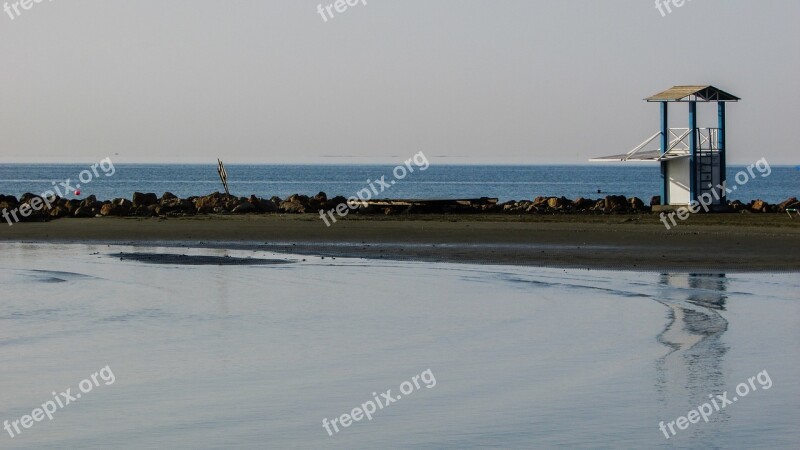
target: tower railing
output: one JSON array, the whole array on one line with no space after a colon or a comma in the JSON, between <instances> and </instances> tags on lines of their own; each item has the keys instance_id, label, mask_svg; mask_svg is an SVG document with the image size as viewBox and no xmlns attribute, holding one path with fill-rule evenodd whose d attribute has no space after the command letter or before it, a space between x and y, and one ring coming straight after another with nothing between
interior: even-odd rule
<instances>
[{"instance_id":1,"label":"tower railing","mask_svg":"<svg viewBox=\"0 0 800 450\"><path fill-rule=\"evenodd\" d=\"M690 150L691 128L669 128L669 145L665 152L659 146L658 150L662 156L656 159L660 161L669 158L689 155ZM697 152L720 152L719 143L720 128L696 128L697 147ZM624 160L628 160L644 149L654 141L660 138L662 134L660 130L625 155Z\"/></svg>"}]
</instances>

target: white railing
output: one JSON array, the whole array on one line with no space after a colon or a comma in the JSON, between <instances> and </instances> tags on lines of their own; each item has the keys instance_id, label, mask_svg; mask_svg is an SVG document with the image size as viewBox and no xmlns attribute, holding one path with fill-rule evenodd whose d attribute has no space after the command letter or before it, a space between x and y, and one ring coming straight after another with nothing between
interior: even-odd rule
<instances>
[{"instance_id":1,"label":"white railing","mask_svg":"<svg viewBox=\"0 0 800 450\"><path fill-rule=\"evenodd\" d=\"M669 146L664 152L659 145L658 149L663 154L658 160L668 159L668 157L683 156L688 155L690 148L690 142L691 128L669 128ZM698 144L697 151L710 152L719 151L719 128L697 128ZM645 148L663 134L659 131L626 154L624 160L628 160Z\"/></svg>"}]
</instances>

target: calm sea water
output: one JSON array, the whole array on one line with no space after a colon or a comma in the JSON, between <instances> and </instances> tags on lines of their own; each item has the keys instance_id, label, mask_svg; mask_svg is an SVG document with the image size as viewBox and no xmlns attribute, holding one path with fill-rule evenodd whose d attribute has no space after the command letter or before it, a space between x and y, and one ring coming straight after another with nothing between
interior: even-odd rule
<instances>
[{"instance_id":1,"label":"calm sea water","mask_svg":"<svg viewBox=\"0 0 800 450\"><path fill-rule=\"evenodd\" d=\"M432 165L424 172L416 171L381 194L382 198L459 198L498 197L501 201L530 199L540 196L556 196L597 198L609 194L636 196L648 202L652 196L660 194L660 173L656 165L636 165L614 166L598 164L585 166L468 166ZM266 198L276 195L282 197L297 193L311 195L324 190L329 196L340 195L348 197L366 187L366 181L377 179L384 175L390 181L393 165L231 165L227 167L232 193L241 196L257 195ZM162 193L168 191L182 197L205 195L222 189L214 165L126 165L118 164L112 177L107 177L99 170L100 177L81 187L81 198L94 193L99 199L130 198L134 191ZM69 178L74 186L81 171L88 169L87 165L6 165L0 165L0 193L18 195L28 192L40 194L52 187L52 181L62 182ZM786 166L773 168L769 177L763 177L756 171L757 178L740 187L730 198L746 201L760 199L775 203L800 194L800 170ZM743 167L729 167L729 179Z\"/></svg>"},{"instance_id":2,"label":"calm sea water","mask_svg":"<svg viewBox=\"0 0 800 450\"><path fill-rule=\"evenodd\" d=\"M791 275L640 273L353 260L277 255L246 251L180 249L180 253L217 256L287 258L291 264L241 267L154 265L120 260L108 254L133 251L171 252L176 250L74 245L0 244L0 420L17 420L68 387L76 395L80 381L108 365L116 378L112 385L104 384L13 438L0 429L0 449L243 449L288 448L541 449L549 448L670 449L797 449L800 442L800 354L800 279ZM389 389L397 396L400 384L430 368L437 385L414 392L330 438L322 425L323 418L336 418ZM657 425L675 420L726 390L734 398L736 386L766 370L771 387L754 380L756 390L667 440Z\"/></svg>"}]
</instances>

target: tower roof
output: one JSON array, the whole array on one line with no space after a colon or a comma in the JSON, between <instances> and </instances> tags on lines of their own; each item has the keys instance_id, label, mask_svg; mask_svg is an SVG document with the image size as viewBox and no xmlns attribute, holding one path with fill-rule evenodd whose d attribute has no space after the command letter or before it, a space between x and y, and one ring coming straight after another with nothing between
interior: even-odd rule
<instances>
[{"instance_id":1,"label":"tower roof","mask_svg":"<svg viewBox=\"0 0 800 450\"><path fill-rule=\"evenodd\" d=\"M740 98L709 85L692 85L690 86L675 86L665 91L645 99L647 102L686 102L690 101L705 102L737 102Z\"/></svg>"}]
</instances>

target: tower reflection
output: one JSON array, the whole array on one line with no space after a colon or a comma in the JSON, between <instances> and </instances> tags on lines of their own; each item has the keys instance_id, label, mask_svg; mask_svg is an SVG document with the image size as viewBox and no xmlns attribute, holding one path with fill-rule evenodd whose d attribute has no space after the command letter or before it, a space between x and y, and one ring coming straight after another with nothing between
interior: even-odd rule
<instances>
[{"instance_id":1,"label":"tower reflection","mask_svg":"<svg viewBox=\"0 0 800 450\"><path fill-rule=\"evenodd\" d=\"M724 274L660 274L658 301L669 308L667 325L656 338L671 350L656 362L656 389L666 410L686 410L705 400L709 394L723 392L726 385L723 361L728 349L721 339L728 326L728 321L721 315L725 311L726 295L728 280Z\"/></svg>"}]
</instances>

